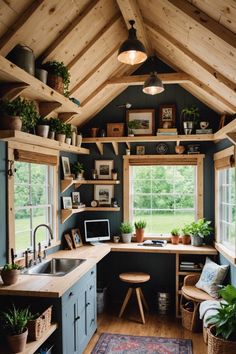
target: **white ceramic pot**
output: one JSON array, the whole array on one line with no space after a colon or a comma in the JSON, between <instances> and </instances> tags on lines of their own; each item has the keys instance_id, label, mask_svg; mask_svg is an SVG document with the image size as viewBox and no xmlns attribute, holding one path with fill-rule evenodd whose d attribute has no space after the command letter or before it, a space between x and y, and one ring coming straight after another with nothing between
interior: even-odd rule
<instances>
[{"instance_id":1,"label":"white ceramic pot","mask_svg":"<svg viewBox=\"0 0 236 354\"><path fill-rule=\"evenodd\" d=\"M36 133L37 135L42 137L47 138L49 133L49 125L36 125Z\"/></svg>"},{"instance_id":2,"label":"white ceramic pot","mask_svg":"<svg viewBox=\"0 0 236 354\"><path fill-rule=\"evenodd\" d=\"M66 138L66 142L65 140L66 144L71 145L71 138Z\"/></svg>"},{"instance_id":3,"label":"white ceramic pot","mask_svg":"<svg viewBox=\"0 0 236 354\"><path fill-rule=\"evenodd\" d=\"M82 136L83 135L79 134L77 136L77 147L81 147L82 141Z\"/></svg>"},{"instance_id":4,"label":"white ceramic pot","mask_svg":"<svg viewBox=\"0 0 236 354\"><path fill-rule=\"evenodd\" d=\"M122 242L125 243L130 243L132 238L132 233L124 234L122 232Z\"/></svg>"}]
</instances>

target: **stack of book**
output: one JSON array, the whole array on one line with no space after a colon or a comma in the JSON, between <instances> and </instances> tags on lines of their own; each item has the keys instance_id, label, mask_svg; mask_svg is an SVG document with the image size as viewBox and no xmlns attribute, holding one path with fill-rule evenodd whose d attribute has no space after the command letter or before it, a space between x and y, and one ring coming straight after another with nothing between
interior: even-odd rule
<instances>
[{"instance_id":1,"label":"stack of book","mask_svg":"<svg viewBox=\"0 0 236 354\"><path fill-rule=\"evenodd\" d=\"M159 128L157 131L156 135L177 135L178 133L177 128Z\"/></svg>"},{"instance_id":2,"label":"stack of book","mask_svg":"<svg viewBox=\"0 0 236 354\"><path fill-rule=\"evenodd\" d=\"M208 129L196 129L196 134L212 134L212 129L210 128Z\"/></svg>"},{"instance_id":3,"label":"stack of book","mask_svg":"<svg viewBox=\"0 0 236 354\"><path fill-rule=\"evenodd\" d=\"M181 261L180 266L180 270L183 271L197 271L201 269L200 265L198 263L185 261Z\"/></svg>"}]
</instances>

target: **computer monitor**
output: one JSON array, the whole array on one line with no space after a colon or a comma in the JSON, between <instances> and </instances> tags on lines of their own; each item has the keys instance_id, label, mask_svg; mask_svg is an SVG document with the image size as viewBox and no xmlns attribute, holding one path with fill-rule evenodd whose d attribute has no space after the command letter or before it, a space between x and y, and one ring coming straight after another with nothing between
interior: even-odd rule
<instances>
[{"instance_id":1,"label":"computer monitor","mask_svg":"<svg viewBox=\"0 0 236 354\"><path fill-rule=\"evenodd\" d=\"M110 240L110 227L109 220L107 219L102 219L100 220L86 220L84 221L85 239L86 242L89 242L94 245L95 244L99 244L100 242L101 241Z\"/></svg>"}]
</instances>

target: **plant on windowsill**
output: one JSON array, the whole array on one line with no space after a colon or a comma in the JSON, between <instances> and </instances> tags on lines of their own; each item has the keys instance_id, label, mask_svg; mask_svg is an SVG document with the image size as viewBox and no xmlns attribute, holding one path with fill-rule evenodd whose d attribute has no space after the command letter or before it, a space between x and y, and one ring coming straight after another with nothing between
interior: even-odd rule
<instances>
[{"instance_id":1,"label":"plant on windowsill","mask_svg":"<svg viewBox=\"0 0 236 354\"><path fill-rule=\"evenodd\" d=\"M12 263L14 264L5 264L1 271L1 277L3 281L4 285L11 285L16 283L20 274L22 267L16 263Z\"/></svg>"},{"instance_id":2,"label":"plant on windowsill","mask_svg":"<svg viewBox=\"0 0 236 354\"><path fill-rule=\"evenodd\" d=\"M191 245L196 246L202 246L203 242L206 237L211 235L213 231L213 229L211 226L210 227L211 221L205 221L205 219L200 219L196 222L191 222L193 223L189 224L189 233L191 237Z\"/></svg>"},{"instance_id":3,"label":"plant on windowsill","mask_svg":"<svg viewBox=\"0 0 236 354\"><path fill-rule=\"evenodd\" d=\"M133 225L129 222L124 222L122 223L121 224L120 229L122 238L122 242L125 243L130 243L131 241L133 229Z\"/></svg>"},{"instance_id":4,"label":"plant on windowsill","mask_svg":"<svg viewBox=\"0 0 236 354\"><path fill-rule=\"evenodd\" d=\"M199 116L200 116L199 112L199 108L194 106L190 106L192 107L187 107L182 109L180 117L180 120L183 124L184 131L186 135L191 134L192 134L193 131L196 125L199 120Z\"/></svg>"},{"instance_id":5,"label":"plant on windowsill","mask_svg":"<svg viewBox=\"0 0 236 354\"><path fill-rule=\"evenodd\" d=\"M182 229L182 237L181 235L182 244L189 244L191 240L190 237L190 233L189 229L190 231L189 225L185 225Z\"/></svg>"},{"instance_id":6,"label":"plant on windowsill","mask_svg":"<svg viewBox=\"0 0 236 354\"><path fill-rule=\"evenodd\" d=\"M146 221L144 220L139 220L135 222L134 222L136 238L136 242L141 243L144 241L144 235L145 229L147 225Z\"/></svg>"},{"instance_id":7,"label":"plant on windowsill","mask_svg":"<svg viewBox=\"0 0 236 354\"><path fill-rule=\"evenodd\" d=\"M1 324L3 328L4 333L6 334L6 338L12 353L24 352L26 344L28 334L28 330L27 326L28 322L34 318L35 316L32 315L28 308L18 309L14 306L6 311L1 313Z\"/></svg>"},{"instance_id":8,"label":"plant on windowsill","mask_svg":"<svg viewBox=\"0 0 236 354\"><path fill-rule=\"evenodd\" d=\"M218 309L216 314L210 317L207 321L208 325L212 325L208 330L208 354L234 353L236 353L236 289L233 285L228 285L218 292L223 299L224 300L220 304L220 308Z\"/></svg>"},{"instance_id":9,"label":"plant on windowsill","mask_svg":"<svg viewBox=\"0 0 236 354\"><path fill-rule=\"evenodd\" d=\"M47 70L48 71L47 84L55 90L61 94L65 94L63 95L67 97L69 96L69 94L70 74L67 68L64 64L63 62L53 61L49 61L42 65L43 69Z\"/></svg>"},{"instance_id":10,"label":"plant on windowsill","mask_svg":"<svg viewBox=\"0 0 236 354\"><path fill-rule=\"evenodd\" d=\"M175 228L171 230L171 243L176 245L179 244L179 239L180 233L178 228Z\"/></svg>"},{"instance_id":11,"label":"plant on windowsill","mask_svg":"<svg viewBox=\"0 0 236 354\"><path fill-rule=\"evenodd\" d=\"M74 174L76 178L76 179L81 180L83 179L84 169L83 164L79 162L72 164L71 165L71 170L72 174Z\"/></svg>"}]
</instances>

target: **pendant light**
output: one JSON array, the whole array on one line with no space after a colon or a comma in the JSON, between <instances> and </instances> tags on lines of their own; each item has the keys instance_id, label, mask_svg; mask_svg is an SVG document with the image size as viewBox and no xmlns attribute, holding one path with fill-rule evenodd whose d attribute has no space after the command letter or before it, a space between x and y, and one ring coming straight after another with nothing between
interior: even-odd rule
<instances>
[{"instance_id":1,"label":"pendant light","mask_svg":"<svg viewBox=\"0 0 236 354\"><path fill-rule=\"evenodd\" d=\"M162 82L159 77L158 77L156 72L151 72L150 75L144 83L143 88L143 92L147 94L153 95L158 94L164 91L164 87Z\"/></svg>"},{"instance_id":2,"label":"pendant light","mask_svg":"<svg viewBox=\"0 0 236 354\"><path fill-rule=\"evenodd\" d=\"M136 34L136 30L133 26L135 23L134 19L129 21L131 27L129 30L129 34L128 38L120 47L118 53L118 60L123 63L133 65L138 64L144 62L147 58L147 56L146 51L144 46L137 38Z\"/></svg>"}]
</instances>

